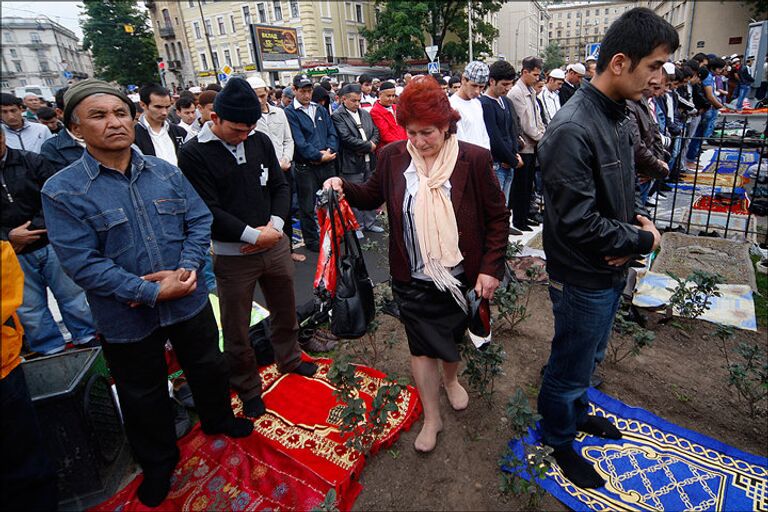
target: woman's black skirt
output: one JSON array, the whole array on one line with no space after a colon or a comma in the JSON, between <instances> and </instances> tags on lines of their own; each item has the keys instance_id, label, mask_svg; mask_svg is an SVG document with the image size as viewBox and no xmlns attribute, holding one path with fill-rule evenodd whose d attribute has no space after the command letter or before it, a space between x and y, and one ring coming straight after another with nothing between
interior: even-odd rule
<instances>
[{"instance_id":1,"label":"woman's black skirt","mask_svg":"<svg viewBox=\"0 0 768 512\"><path fill-rule=\"evenodd\" d=\"M467 327L468 317L449 293L438 290L433 282L413 279L407 283L393 281L392 286L393 296L399 308L401 320L405 328L410 351L413 356L424 356L450 362L457 362L461 360L458 347L462 342ZM464 281L463 275L458 280Z\"/></svg>"}]
</instances>

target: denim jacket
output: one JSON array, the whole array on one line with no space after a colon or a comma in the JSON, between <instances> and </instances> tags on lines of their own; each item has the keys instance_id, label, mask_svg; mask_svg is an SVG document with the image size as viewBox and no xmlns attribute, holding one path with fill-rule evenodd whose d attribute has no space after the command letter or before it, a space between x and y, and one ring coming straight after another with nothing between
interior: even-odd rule
<instances>
[{"instance_id":1,"label":"denim jacket","mask_svg":"<svg viewBox=\"0 0 768 512\"><path fill-rule=\"evenodd\" d=\"M160 287L158 283L142 280L140 276L163 270L174 270L181 267L198 271L209 247L212 216L205 204L177 167L155 157L145 156L133 147L130 178L120 172L103 167L85 150L81 158L49 179L41 191L49 238L66 273L86 292L95 321L107 341L117 343L138 341L148 336L159 327L171 325L190 318L200 312L207 302L207 291L204 279L198 279L196 291L182 298L165 302L156 302ZM133 309L129 303L140 303Z\"/></svg>"}]
</instances>

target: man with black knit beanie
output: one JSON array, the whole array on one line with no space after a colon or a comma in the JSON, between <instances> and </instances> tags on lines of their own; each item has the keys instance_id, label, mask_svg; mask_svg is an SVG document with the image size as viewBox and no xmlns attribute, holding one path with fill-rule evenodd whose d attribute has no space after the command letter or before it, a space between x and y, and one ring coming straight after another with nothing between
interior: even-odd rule
<instances>
[{"instance_id":1,"label":"man with black knit beanie","mask_svg":"<svg viewBox=\"0 0 768 512\"><path fill-rule=\"evenodd\" d=\"M213 213L212 233L215 273L220 304L225 356L230 365L230 384L242 399L244 414L256 418L265 412L257 363L248 335L253 294L258 281L266 300L271 320L271 341L279 371L311 376L317 370L316 365L301 360L293 289L294 265L290 255L289 238L283 235L283 226L289 213L290 191L268 135L254 130L262 112L258 98L246 80L233 77L216 97L210 121L204 125L196 137L183 146L179 158L179 166Z\"/></svg>"}]
</instances>

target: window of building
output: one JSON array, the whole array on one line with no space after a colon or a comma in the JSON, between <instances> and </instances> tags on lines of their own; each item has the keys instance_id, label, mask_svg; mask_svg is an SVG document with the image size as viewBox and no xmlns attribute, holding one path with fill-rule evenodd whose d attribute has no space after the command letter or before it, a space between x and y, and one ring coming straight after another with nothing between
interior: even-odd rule
<instances>
[{"instance_id":1,"label":"window of building","mask_svg":"<svg viewBox=\"0 0 768 512\"><path fill-rule=\"evenodd\" d=\"M567 14L567 19L571 19L571 14L569 11Z\"/></svg>"},{"instance_id":2,"label":"window of building","mask_svg":"<svg viewBox=\"0 0 768 512\"><path fill-rule=\"evenodd\" d=\"M331 10L330 1L326 0L321 2L320 7L321 5L321 16L323 17L330 18L331 14Z\"/></svg>"},{"instance_id":3,"label":"window of building","mask_svg":"<svg viewBox=\"0 0 768 512\"><path fill-rule=\"evenodd\" d=\"M595 27L594 29L594 33L596 36L599 32L599 31L598 27Z\"/></svg>"},{"instance_id":4,"label":"window of building","mask_svg":"<svg viewBox=\"0 0 768 512\"><path fill-rule=\"evenodd\" d=\"M39 43L42 42L41 38L39 34L35 32L30 32L30 38L31 42L35 43Z\"/></svg>"},{"instance_id":5,"label":"window of building","mask_svg":"<svg viewBox=\"0 0 768 512\"><path fill-rule=\"evenodd\" d=\"M166 27L170 27L172 26L171 17L168 9L163 9L162 12L163 21L164 21Z\"/></svg>"},{"instance_id":6,"label":"window of building","mask_svg":"<svg viewBox=\"0 0 768 512\"><path fill-rule=\"evenodd\" d=\"M220 36L221 35L225 35L226 33L225 26L224 17L218 17L217 19L217 23Z\"/></svg>"},{"instance_id":7,"label":"window of building","mask_svg":"<svg viewBox=\"0 0 768 512\"><path fill-rule=\"evenodd\" d=\"M13 62L15 69L16 72L22 72L22 70L21 61L13 61Z\"/></svg>"},{"instance_id":8,"label":"window of building","mask_svg":"<svg viewBox=\"0 0 768 512\"><path fill-rule=\"evenodd\" d=\"M231 29L232 33L236 33L236 27L235 16L232 14L230 14L230 21Z\"/></svg>"},{"instance_id":9,"label":"window of building","mask_svg":"<svg viewBox=\"0 0 768 512\"><path fill-rule=\"evenodd\" d=\"M303 57L305 56L303 34L300 27L297 30L297 42L298 46L299 56Z\"/></svg>"},{"instance_id":10,"label":"window of building","mask_svg":"<svg viewBox=\"0 0 768 512\"><path fill-rule=\"evenodd\" d=\"M235 51L236 60L236 64L237 66L241 66L242 64L241 51L239 47L236 47L236 53Z\"/></svg>"},{"instance_id":11,"label":"window of building","mask_svg":"<svg viewBox=\"0 0 768 512\"><path fill-rule=\"evenodd\" d=\"M212 27L212 23L210 19L206 19L205 22L205 26L207 34L208 35L214 35L214 33Z\"/></svg>"},{"instance_id":12,"label":"window of building","mask_svg":"<svg viewBox=\"0 0 768 512\"><path fill-rule=\"evenodd\" d=\"M201 52L200 57L202 70L206 70L209 68L206 54Z\"/></svg>"},{"instance_id":13,"label":"window of building","mask_svg":"<svg viewBox=\"0 0 768 512\"><path fill-rule=\"evenodd\" d=\"M54 84L53 78L47 77L44 81L47 86L53 86Z\"/></svg>"},{"instance_id":14,"label":"window of building","mask_svg":"<svg viewBox=\"0 0 768 512\"><path fill-rule=\"evenodd\" d=\"M258 3L257 5L257 9L259 21L261 23L266 23L267 19L266 8L264 3Z\"/></svg>"},{"instance_id":15,"label":"window of building","mask_svg":"<svg viewBox=\"0 0 768 512\"><path fill-rule=\"evenodd\" d=\"M549 31L548 36L551 39L553 36L553 32L551 31Z\"/></svg>"},{"instance_id":16,"label":"window of building","mask_svg":"<svg viewBox=\"0 0 768 512\"><path fill-rule=\"evenodd\" d=\"M12 48L11 47L10 52L11 57L17 57L17 50Z\"/></svg>"},{"instance_id":17,"label":"window of building","mask_svg":"<svg viewBox=\"0 0 768 512\"><path fill-rule=\"evenodd\" d=\"M194 0L188 0L188 6L189 8L193 8L195 7L195 3Z\"/></svg>"},{"instance_id":18,"label":"window of building","mask_svg":"<svg viewBox=\"0 0 768 512\"><path fill-rule=\"evenodd\" d=\"M177 42L178 54L182 62L185 60L182 46L181 42Z\"/></svg>"},{"instance_id":19,"label":"window of building","mask_svg":"<svg viewBox=\"0 0 768 512\"><path fill-rule=\"evenodd\" d=\"M570 37L570 30L566 30L566 37Z\"/></svg>"},{"instance_id":20,"label":"window of building","mask_svg":"<svg viewBox=\"0 0 768 512\"><path fill-rule=\"evenodd\" d=\"M178 17L174 17L175 25L178 26L179 24L179 19Z\"/></svg>"},{"instance_id":21,"label":"window of building","mask_svg":"<svg viewBox=\"0 0 768 512\"><path fill-rule=\"evenodd\" d=\"M11 32L9 31L5 31L7 32L4 32L5 41L8 42L12 42L13 40L13 36Z\"/></svg>"},{"instance_id":22,"label":"window of building","mask_svg":"<svg viewBox=\"0 0 768 512\"><path fill-rule=\"evenodd\" d=\"M242 11L243 15L244 23L247 26L251 24L251 18L249 6L242 6Z\"/></svg>"},{"instance_id":23,"label":"window of building","mask_svg":"<svg viewBox=\"0 0 768 512\"><path fill-rule=\"evenodd\" d=\"M21 80L20 81L21 86L27 86L27 80L23 79Z\"/></svg>"},{"instance_id":24,"label":"window of building","mask_svg":"<svg viewBox=\"0 0 768 512\"><path fill-rule=\"evenodd\" d=\"M357 23L364 23L363 14L363 9L362 4L358 4L360 3L354 5L355 11L355 19Z\"/></svg>"},{"instance_id":25,"label":"window of building","mask_svg":"<svg viewBox=\"0 0 768 512\"><path fill-rule=\"evenodd\" d=\"M41 60L40 63L40 71L42 72L46 72L50 71L49 63L45 60Z\"/></svg>"},{"instance_id":26,"label":"window of building","mask_svg":"<svg viewBox=\"0 0 768 512\"><path fill-rule=\"evenodd\" d=\"M290 8L291 18L298 18L300 17L298 1L296 0L290 0L289 3Z\"/></svg>"},{"instance_id":27,"label":"window of building","mask_svg":"<svg viewBox=\"0 0 768 512\"><path fill-rule=\"evenodd\" d=\"M553 23L550 22L549 25L549 29L552 29L553 27Z\"/></svg>"},{"instance_id":28,"label":"window of building","mask_svg":"<svg viewBox=\"0 0 768 512\"><path fill-rule=\"evenodd\" d=\"M355 43L355 39L354 35L348 35L348 46L349 56L352 57L354 56L356 50Z\"/></svg>"},{"instance_id":29,"label":"window of building","mask_svg":"<svg viewBox=\"0 0 768 512\"><path fill-rule=\"evenodd\" d=\"M213 68L218 71L220 68L220 64L219 60L218 51L213 51L212 54L212 60Z\"/></svg>"},{"instance_id":30,"label":"window of building","mask_svg":"<svg viewBox=\"0 0 768 512\"><path fill-rule=\"evenodd\" d=\"M366 56L367 52L366 44L366 40L362 37L361 36L358 40L359 53L361 58Z\"/></svg>"},{"instance_id":31,"label":"window of building","mask_svg":"<svg viewBox=\"0 0 768 512\"><path fill-rule=\"evenodd\" d=\"M609 9L607 8L605 8L604 13L606 15L610 14L609 13Z\"/></svg>"},{"instance_id":32,"label":"window of building","mask_svg":"<svg viewBox=\"0 0 768 512\"><path fill-rule=\"evenodd\" d=\"M562 32L563 31L559 30L557 32L557 37L560 38L562 37Z\"/></svg>"},{"instance_id":33,"label":"window of building","mask_svg":"<svg viewBox=\"0 0 768 512\"><path fill-rule=\"evenodd\" d=\"M326 57L331 58L335 55L334 47L333 32L325 32L324 35L324 45Z\"/></svg>"},{"instance_id":34,"label":"window of building","mask_svg":"<svg viewBox=\"0 0 768 512\"><path fill-rule=\"evenodd\" d=\"M10 87L9 82L5 80L1 81L0 82L0 89L9 89Z\"/></svg>"},{"instance_id":35,"label":"window of building","mask_svg":"<svg viewBox=\"0 0 768 512\"><path fill-rule=\"evenodd\" d=\"M198 39L202 39L201 29L200 28L200 24L197 22L193 22L193 27L195 34L195 38Z\"/></svg>"},{"instance_id":36,"label":"window of building","mask_svg":"<svg viewBox=\"0 0 768 512\"><path fill-rule=\"evenodd\" d=\"M281 21L283 17L282 14L282 6L281 1L277 0L274 0L273 5L274 17L275 21Z\"/></svg>"},{"instance_id":37,"label":"window of building","mask_svg":"<svg viewBox=\"0 0 768 512\"><path fill-rule=\"evenodd\" d=\"M252 41L248 41L249 55L252 63L256 63L256 55L254 49L254 47Z\"/></svg>"},{"instance_id":38,"label":"window of building","mask_svg":"<svg viewBox=\"0 0 768 512\"><path fill-rule=\"evenodd\" d=\"M571 26L571 22L569 21L566 22L566 27L570 28Z\"/></svg>"},{"instance_id":39,"label":"window of building","mask_svg":"<svg viewBox=\"0 0 768 512\"><path fill-rule=\"evenodd\" d=\"M223 51L225 64L231 67L233 65L231 57L230 49L226 49Z\"/></svg>"}]
</instances>

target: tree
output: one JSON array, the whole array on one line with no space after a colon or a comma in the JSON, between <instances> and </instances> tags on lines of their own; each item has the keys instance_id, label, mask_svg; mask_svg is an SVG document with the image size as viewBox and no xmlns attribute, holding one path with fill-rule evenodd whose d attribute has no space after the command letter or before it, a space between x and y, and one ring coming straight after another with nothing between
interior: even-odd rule
<instances>
[{"instance_id":1,"label":"tree","mask_svg":"<svg viewBox=\"0 0 768 512\"><path fill-rule=\"evenodd\" d=\"M383 60L391 60L393 69L397 75L404 70L408 59L422 59L426 57L426 46L434 45L438 48L437 57L454 62L466 62L468 58L469 38L468 33L467 0L377 0L376 5L379 12L376 27L371 30L364 29L360 31L367 41L369 50L366 58L371 63ZM475 56L483 52L490 53L492 41L498 36L498 29L483 19L489 14L497 12L503 4L503 0L483 0L471 2L473 26L473 52ZM448 34L454 34L458 40L445 42Z\"/></svg>"},{"instance_id":2,"label":"tree","mask_svg":"<svg viewBox=\"0 0 768 512\"><path fill-rule=\"evenodd\" d=\"M763 20L768 18L768 0L742 0L742 4L749 6L752 14L756 20Z\"/></svg>"},{"instance_id":3,"label":"tree","mask_svg":"<svg viewBox=\"0 0 768 512\"><path fill-rule=\"evenodd\" d=\"M565 63L562 51L557 41L552 41L544 50L543 54L544 66L543 71L547 72L560 67Z\"/></svg>"},{"instance_id":4,"label":"tree","mask_svg":"<svg viewBox=\"0 0 768 512\"><path fill-rule=\"evenodd\" d=\"M85 0L83 13L84 17L81 21L84 37L83 46L85 50L91 50L94 60L95 75L105 80L118 82L123 85L158 82L157 59L158 55L153 36L149 26L147 14L139 10L135 2L123 0Z\"/></svg>"}]
</instances>

